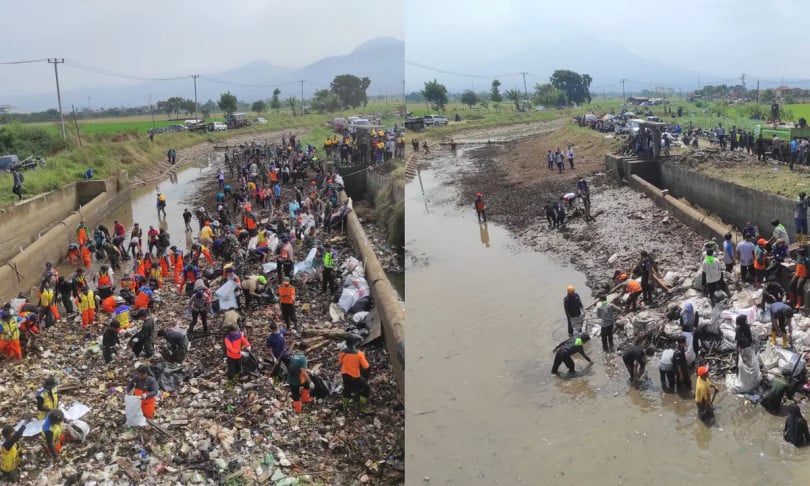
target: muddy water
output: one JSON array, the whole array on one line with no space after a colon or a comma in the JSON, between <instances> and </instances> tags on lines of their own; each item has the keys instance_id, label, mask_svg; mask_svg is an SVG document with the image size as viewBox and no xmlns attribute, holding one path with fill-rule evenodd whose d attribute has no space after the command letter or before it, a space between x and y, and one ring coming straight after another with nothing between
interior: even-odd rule
<instances>
[{"instance_id":1,"label":"muddy water","mask_svg":"<svg viewBox=\"0 0 810 486\"><path fill-rule=\"evenodd\" d=\"M578 375L572 379L551 376L552 347L567 336L560 311L565 285L575 285L586 300L591 299L583 275L540 253L522 250L505 231L492 224L485 229L477 225L472 203L462 209L455 206L454 186L447 184L454 171L469 169L461 163L448 161L432 164L442 172L423 171L424 197L418 179L406 187L406 222L409 362L407 368L406 484L670 484L708 480L718 484L761 484L778 479L780 484L799 484L810 475L807 451L798 451L781 440L784 418L774 417L736 397L720 393L716 400L718 426L709 429L697 421L693 399L661 394L655 363L648 366L649 383L644 391L629 388L621 358L603 355L599 342L590 342L585 348L596 364L585 371L585 361L577 360Z\"/></svg>"}]
</instances>

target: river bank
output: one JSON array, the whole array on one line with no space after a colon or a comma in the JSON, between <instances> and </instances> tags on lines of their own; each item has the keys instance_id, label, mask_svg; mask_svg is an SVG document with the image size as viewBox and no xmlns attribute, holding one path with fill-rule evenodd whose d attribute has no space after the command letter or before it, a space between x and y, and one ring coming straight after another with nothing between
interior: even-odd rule
<instances>
[{"instance_id":1,"label":"river bank","mask_svg":"<svg viewBox=\"0 0 810 486\"><path fill-rule=\"evenodd\" d=\"M642 248L654 254L663 274L674 272L673 295L659 294L659 306L646 308L625 320L633 326L666 321L666 302L681 303L700 295L690 285L699 261L703 239L639 193L615 184L602 174L603 160L595 158L562 175L547 171L542 153L535 159L537 177L525 177L512 154L542 143L542 134L533 140L514 139L507 144L464 145L455 158L443 150L424 160L421 179L406 186L409 287L420 308L409 309L409 340L430 360L409 365L406 442L417 441L425 447L407 449L407 483L461 481L467 484L538 484L553 481L576 483L598 477L606 484L640 484L652 478L760 484L775 475L792 484L807 473L806 452L789 446L780 438L784 419L729 393L721 393L716 403L718 426L708 428L697 419L692 397L663 393L658 383L655 358L648 367L644 387L630 387L620 355L602 352L597 338L585 347L595 366L583 370L584 362L577 361L578 374L571 380L551 376L552 347L566 337L562 300L567 285L574 285L585 301L605 287L615 269L631 270ZM593 224L573 217L564 230L549 230L542 209L544 202L572 191L579 176L591 184ZM476 191L485 193L489 225L477 225L472 200ZM427 278L441 271L441 289ZM448 405L449 413L432 406L436 401ZM438 373L444 378L438 381L423 378ZM454 383L449 391L441 384Z\"/></svg>"}]
</instances>

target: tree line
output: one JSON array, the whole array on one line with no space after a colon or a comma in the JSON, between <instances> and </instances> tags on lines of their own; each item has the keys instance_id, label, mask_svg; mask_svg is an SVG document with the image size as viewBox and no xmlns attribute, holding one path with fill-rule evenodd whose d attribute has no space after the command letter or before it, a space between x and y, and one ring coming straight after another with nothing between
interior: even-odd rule
<instances>
[{"instance_id":1,"label":"tree line","mask_svg":"<svg viewBox=\"0 0 810 486\"><path fill-rule=\"evenodd\" d=\"M591 102L591 98L589 89L592 79L589 74L580 74L570 70L556 70L549 79L549 83L537 83L530 94L515 88L501 92L502 83L497 79L493 79L489 92L485 94L480 94L470 90L464 91L459 98L461 102L471 108L476 105L488 107L491 102L497 110L502 102L507 101L514 103L516 110L527 110L531 104L549 107L560 107L568 105L578 105ZM413 92L411 98L414 102L424 100L431 104L432 110L443 111L448 101L448 92L445 86L435 79L424 83L424 89L417 94L422 100L413 100Z\"/></svg>"}]
</instances>

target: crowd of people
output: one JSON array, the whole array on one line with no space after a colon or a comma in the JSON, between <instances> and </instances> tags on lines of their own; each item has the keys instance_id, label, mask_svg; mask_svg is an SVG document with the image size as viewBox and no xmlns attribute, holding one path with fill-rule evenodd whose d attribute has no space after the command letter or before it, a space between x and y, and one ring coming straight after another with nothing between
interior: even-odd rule
<instances>
[{"instance_id":1,"label":"crowd of people","mask_svg":"<svg viewBox=\"0 0 810 486\"><path fill-rule=\"evenodd\" d=\"M318 284L325 306L337 301L343 288L338 268L342 259L350 256L333 249L330 240L340 228L350 209L338 199L343 180L317 157L317 151L290 133L278 143L247 143L225 155L225 170L217 170L217 182L208 200L216 200L216 210L210 211L204 205L193 211L184 210L183 219L190 246L185 248L174 245L165 225L167 200L163 194L156 195L157 221L144 234L140 223L134 223L129 234L122 221L114 220L112 233L101 223L91 230L82 221L68 250L67 261L78 265L70 276L61 275L52 262L45 262L34 302L21 295L2 306L0 352L12 360L33 360L56 334L41 331L55 327L61 333L73 328L76 319L87 336L100 336L100 352L106 366L121 366L135 358L147 363L163 362L168 367L180 367L195 351L194 341L219 334L228 389L234 389L258 363L266 363L275 385L288 387L292 412L302 413L323 381L308 369L306 342L299 337L302 321L297 312L296 265L314 250L314 257L308 262L310 274L318 277ZM360 337L350 334L343 349L333 357L343 378L343 406L347 409L358 399L362 413L370 413L368 376L371 366L359 347ZM57 396L58 379L51 377L37 394L37 409L48 454L57 462L65 436L62 425L66 420ZM160 394L150 366L145 364L136 369L125 391L140 397L145 418L154 418ZM20 430L7 426L2 431L5 442L0 450L0 471L10 479L19 464ZM266 333L262 350L255 349L242 329L247 318L258 319ZM167 303L178 303L186 309L182 322L170 322L164 313ZM222 315L222 325L209 322L218 312ZM192 217L197 218L197 237L193 239ZM269 263L275 263L276 270L264 271Z\"/></svg>"},{"instance_id":2,"label":"crowd of people","mask_svg":"<svg viewBox=\"0 0 810 486\"><path fill-rule=\"evenodd\" d=\"M347 129L341 135L335 134L324 139L323 148L326 157L338 161L342 165L352 165L381 164L395 158L400 159L404 158L405 142L404 135L395 128L387 131L381 128L374 128L356 127L353 132Z\"/></svg>"},{"instance_id":3,"label":"crowd of people","mask_svg":"<svg viewBox=\"0 0 810 486\"><path fill-rule=\"evenodd\" d=\"M748 315L738 314L734 319L738 377L754 366L759 377L757 351L768 346L794 352L793 321L805 309L804 288L808 276L807 233L808 199L803 191L795 201L796 248L791 259L789 251L790 235L780 220L773 220L771 235L763 235L759 228L749 222L743 226L741 239L735 246L732 233L725 234L722 244L712 239L703 244L698 285L716 313L733 293L728 284L730 279L762 296L756 308L761 315L770 316L770 331L765 341L758 341L752 333ZM573 286L568 287L563 303L569 337L553 349L555 356L551 372L556 375L561 365L565 364L571 377L576 374L574 355L581 355L590 366L594 363L585 350L591 336L583 324L587 311L594 305L603 352L609 354L615 351L613 336L617 320L644 307L658 307L657 286L666 294L670 290L662 278L658 266L649 253L642 250L636 264L629 270L615 270L612 288L587 307ZM671 346L665 346L658 359L661 390L666 393L693 394L700 419L710 425L715 420L713 402L720 388L709 379L710 365L707 357L724 338L710 316L701 317L692 302L682 302L682 308L674 307L681 331ZM769 381L759 403L770 413L781 414L785 398L792 399L801 391L807 391L808 378L803 356L798 353L797 365L781 369L782 374ZM655 347L642 345L647 336L626 342L621 356L633 385L641 385L649 359L658 352ZM785 440L797 446L810 445L810 432L798 406L795 402L789 406L784 431ZM697 379L693 388L693 374Z\"/></svg>"}]
</instances>

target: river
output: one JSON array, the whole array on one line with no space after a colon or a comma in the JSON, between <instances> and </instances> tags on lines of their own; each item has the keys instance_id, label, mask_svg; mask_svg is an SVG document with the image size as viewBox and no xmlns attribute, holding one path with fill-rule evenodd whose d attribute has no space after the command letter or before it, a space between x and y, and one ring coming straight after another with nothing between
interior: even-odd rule
<instances>
[{"instance_id":1,"label":"river","mask_svg":"<svg viewBox=\"0 0 810 486\"><path fill-rule=\"evenodd\" d=\"M462 152L460 158L434 161L436 169L421 172L424 196L418 179L406 186L406 271L409 357L406 373L406 484L505 484L674 484L710 482L716 484L805 484L810 473L807 450L798 450L781 439L784 417L775 417L735 396L721 393L715 401L718 425L709 429L697 420L693 400L661 393L655 360L647 368L652 384L644 390L630 388L622 360L617 355L604 355L597 341L586 344L586 351L595 361L594 366L584 372L586 361L576 358L578 374L575 378L558 378L550 374L553 347L567 336L562 317L562 300L567 285L574 285L588 303L591 297L583 274L549 256L522 248L506 231L491 223L484 227L477 224L471 196L469 207L458 208L452 174L470 169Z\"/></svg>"}]
</instances>

